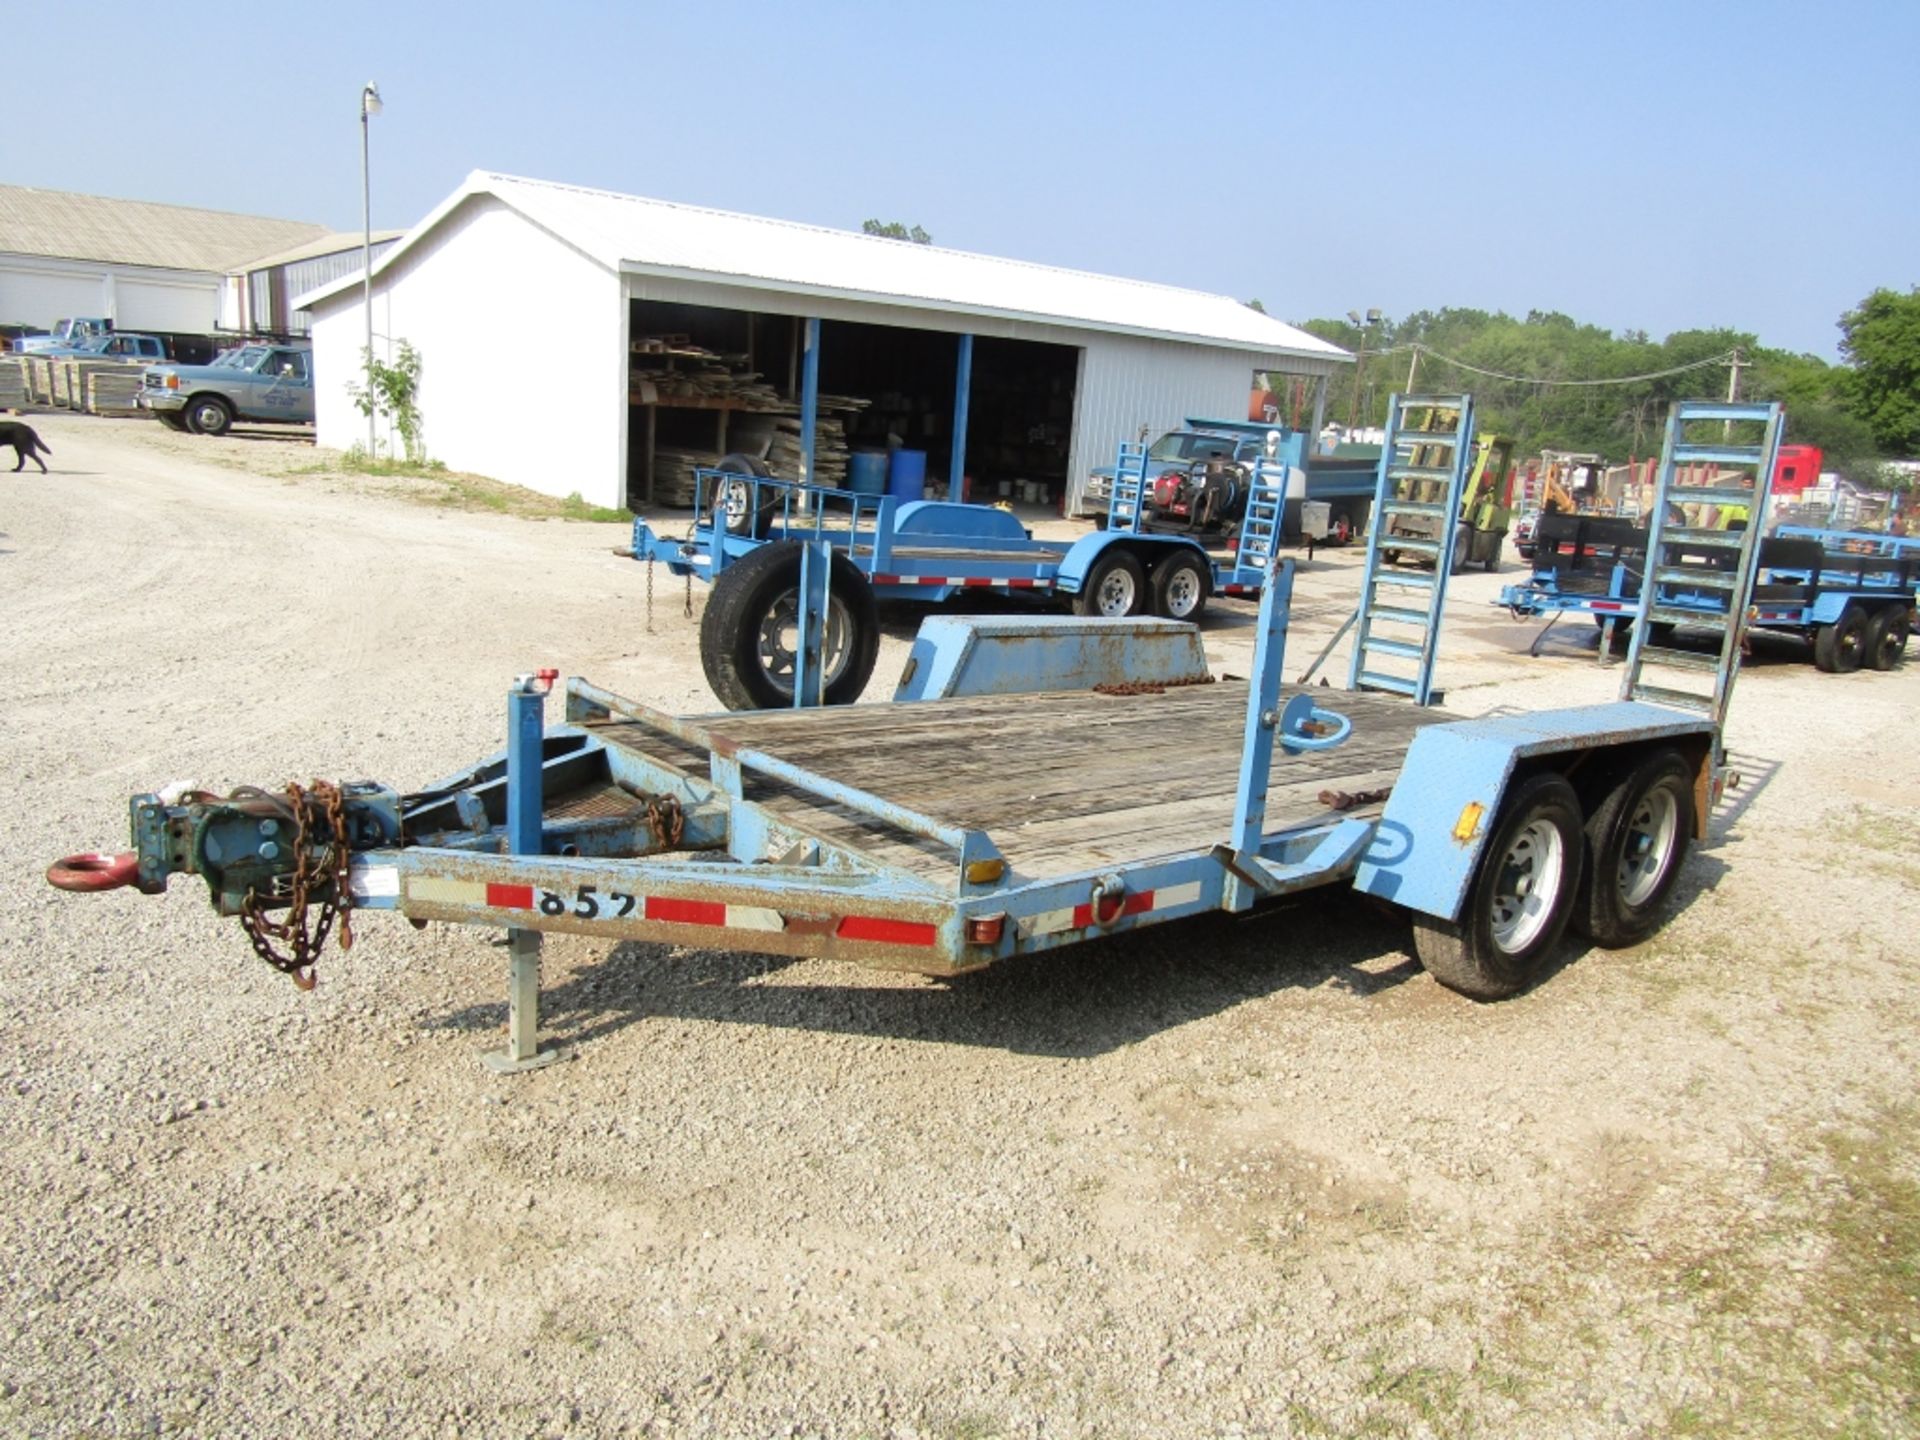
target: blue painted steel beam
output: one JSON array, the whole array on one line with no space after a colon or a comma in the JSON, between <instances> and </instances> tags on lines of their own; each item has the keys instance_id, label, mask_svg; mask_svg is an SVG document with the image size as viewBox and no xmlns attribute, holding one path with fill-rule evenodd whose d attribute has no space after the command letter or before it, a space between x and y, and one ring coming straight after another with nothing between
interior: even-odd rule
<instances>
[{"instance_id":1,"label":"blue painted steel beam","mask_svg":"<svg viewBox=\"0 0 1920 1440\"><path fill-rule=\"evenodd\" d=\"M794 708L824 705L824 637L829 608L829 581L832 557L831 545L824 538L802 541L800 578L797 597Z\"/></svg>"},{"instance_id":2,"label":"blue painted steel beam","mask_svg":"<svg viewBox=\"0 0 1920 1440\"><path fill-rule=\"evenodd\" d=\"M820 345L820 321L816 316L805 319L801 407L802 453L802 482L810 484L815 483L815 453L818 400L818 369Z\"/></svg>"},{"instance_id":3,"label":"blue painted steel beam","mask_svg":"<svg viewBox=\"0 0 1920 1440\"><path fill-rule=\"evenodd\" d=\"M507 810L507 835L510 852L519 855L538 855L543 851L544 776L543 772L545 691L542 680L532 676L521 677L508 697Z\"/></svg>"},{"instance_id":4,"label":"blue painted steel beam","mask_svg":"<svg viewBox=\"0 0 1920 1440\"><path fill-rule=\"evenodd\" d=\"M954 407L954 429L949 473L948 500L958 503L964 500L964 482L967 433L974 336L968 333L959 336L956 388Z\"/></svg>"}]
</instances>

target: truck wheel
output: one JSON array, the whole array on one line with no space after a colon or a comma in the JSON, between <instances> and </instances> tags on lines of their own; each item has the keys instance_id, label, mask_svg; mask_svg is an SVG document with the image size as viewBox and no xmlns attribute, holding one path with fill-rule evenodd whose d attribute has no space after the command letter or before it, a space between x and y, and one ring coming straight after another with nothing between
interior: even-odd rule
<instances>
[{"instance_id":1,"label":"truck wheel","mask_svg":"<svg viewBox=\"0 0 1920 1440\"><path fill-rule=\"evenodd\" d=\"M1152 573L1153 612L1158 616L1188 622L1197 622L1204 611L1211 591L1211 569L1192 553L1181 551L1162 561Z\"/></svg>"},{"instance_id":2,"label":"truck wheel","mask_svg":"<svg viewBox=\"0 0 1920 1440\"><path fill-rule=\"evenodd\" d=\"M1838 619L1830 625L1820 627L1816 635L1814 649L1816 666L1821 671L1840 674L1851 673L1857 669L1865 655L1866 615L1858 604L1849 604Z\"/></svg>"},{"instance_id":3,"label":"truck wheel","mask_svg":"<svg viewBox=\"0 0 1920 1440\"><path fill-rule=\"evenodd\" d=\"M233 414L226 402L215 397L202 397L191 401L184 411L184 420L187 428L197 434L217 436L226 433L232 424Z\"/></svg>"},{"instance_id":4,"label":"truck wheel","mask_svg":"<svg viewBox=\"0 0 1920 1440\"><path fill-rule=\"evenodd\" d=\"M1585 824L1587 855L1574 909L1573 926L1603 948L1619 948L1641 942L1658 929L1665 905L1686 859L1694 826L1693 773L1681 753L1667 748L1632 769L1607 795Z\"/></svg>"},{"instance_id":5,"label":"truck wheel","mask_svg":"<svg viewBox=\"0 0 1920 1440\"><path fill-rule=\"evenodd\" d=\"M1584 842L1578 798L1564 777L1550 773L1533 776L1516 787L1500 813L1500 819L1483 852L1457 922L1414 913L1415 951L1424 966L1441 984L1475 1000L1499 1000L1521 991L1532 979L1540 961L1559 942L1573 907L1580 874Z\"/></svg>"},{"instance_id":6,"label":"truck wheel","mask_svg":"<svg viewBox=\"0 0 1920 1440\"><path fill-rule=\"evenodd\" d=\"M723 705L732 710L784 708L793 705L798 629L798 600L802 543L780 542L758 548L724 569L713 586L702 617L700 633L701 662L709 684ZM860 697L878 658L879 625L873 592L865 576L841 553L834 552L830 574L828 612L823 640L826 704L848 704Z\"/></svg>"},{"instance_id":7,"label":"truck wheel","mask_svg":"<svg viewBox=\"0 0 1920 1440\"><path fill-rule=\"evenodd\" d=\"M732 476L770 478L771 472L765 463L756 457L735 453L723 457L714 468L724 473L714 478L707 498L709 514L714 523L721 523L728 534L757 538L766 534L779 501L778 492L772 487L757 487L758 501L755 505L756 488L749 480Z\"/></svg>"},{"instance_id":8,"label":"truck wheel","mask_svg":"<svg viewBox=\"0 0 1920 1440\"><path fill-rule=\"evenodd\" d=\"M1904 606L1884 606L1875 612L1868 622L1863 639L1864 662L1875 670L1884 671L1892 670L1901 664L1910 631L1910 623Z\"/></svg>"},{"instance_id":9,"label":"truck wheel","mask_svg":"<svg viewBox=\"0 0 1920 1440\"><path fill-rule=\"evenodd\" d=\"M1127 617L1139 614L1145 605L1146 577L1140 562L1128 551L1111 549L1095 562L1073 604L1075 613L1082 616Z\"/></svg>"},{"instance_id":10,"label":"truck wheel","mask_svg":"<svg viewBox=\"0 0 1920 1440\"><path fill-rule=\"evenodd\" d=\"M163 426L177 432L185 432L188 428L186 422L180 413L168 411L154 411L155 417Z\"/></svg>"}]
</instances>

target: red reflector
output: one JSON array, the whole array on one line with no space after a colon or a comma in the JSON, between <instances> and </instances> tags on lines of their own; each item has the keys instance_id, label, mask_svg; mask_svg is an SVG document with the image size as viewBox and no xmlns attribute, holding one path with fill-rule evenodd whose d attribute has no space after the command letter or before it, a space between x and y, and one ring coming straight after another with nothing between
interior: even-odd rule
<instances>
[{"instance_id":1,"label":"red reflector","mask_svg":"<svg viewBox=\"0 0 1920 1440\"><path fill-rule=\"evenodd\" d=\"M968 920L966 928L966 937L969 944L996 945L1002 938L1006 917L1003 913Z\"/></svg>"},{"instance_id":2,"label":"red reflector","mask_svg":"<svg viewBox=\"0 0 1920 1440\"><path fill-rule=\"evenodd\" d=\"M936 936L935 926L930 924L902 921L878 917L848 916L841 920L836 930L837 938L885 943L925 946L934 945Z\"/></svg>"},{"instance_id":3,"label":"red reflector","mask_svg":"<svg viewBox=\"0 0 1920 1440\"><path fill-rule=\"evenodd\" d=\"M697 925L724 926L726 922L726 907L724 903L696 901L650 896L645 901L645 915L648 920Z\"/></svg>"},{"instance_id":4,"label":"red reflector","mask_svg":"<svg viewBox=\"0 0 1920 1440\"><path fill-rule=\"evenodd\" d=\"M530 885L519 885L488 883L486 887L486 906L497 908L533 909L534 904L534 890Z\"/></svg>"}]
</instances>

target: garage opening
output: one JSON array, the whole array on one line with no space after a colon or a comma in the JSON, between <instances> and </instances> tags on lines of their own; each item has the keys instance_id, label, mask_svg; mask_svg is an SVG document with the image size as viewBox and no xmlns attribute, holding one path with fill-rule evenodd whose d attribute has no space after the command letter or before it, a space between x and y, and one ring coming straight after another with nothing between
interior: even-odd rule
<instances>
[{"instance_id":1,"label":"garage opening","mask_svg":"<svg viewBox=\"0 0 1920 1440\"><path fill-rule=\"evenodd\" d=\"M669 301L634 300L630 313L628 502L691 506L694 471L738 452L763 459L775 475L797 480L801 461L800 408L804 319ZM846 321L821 323L815 481L845 488L854 451L914 450L924 456L927 493L945 499L951 467L962 336L947 332ZM1081 351L1072 346L984 337L972 342L967 405L966 464L972 500L1054 505L1065 491Z\"/></svg>"}]
</instances>

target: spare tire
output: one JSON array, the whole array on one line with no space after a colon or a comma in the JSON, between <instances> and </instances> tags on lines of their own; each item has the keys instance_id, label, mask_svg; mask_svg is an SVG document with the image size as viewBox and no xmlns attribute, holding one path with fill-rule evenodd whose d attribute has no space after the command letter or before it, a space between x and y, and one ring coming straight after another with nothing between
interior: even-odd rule
<instances>
[{"instance_id":1,"label":"spare tire","mask_svg":"<svg viewBox=\"0 0 1920 1440\"><path fill-rule=\"evenodd\" d=\"M710 519L730 534L757 538L766 534L779 501L779 492L772 486L756 486L743 477L771 478L772 472L763 460L741 453L731 453L719 460L714 468L723 473L713 478L706 499Z\"/></svg>"},{"instance_id":2,"label":"spare tire","mask_svg":"<svg viewBox=\"0 0 1920 1440\"><path fill-rule=\"evenodd\" d=\"M764 545L723 569L709 594L700 627L701 664L709 684L722 704L733 711L784 708L793 705L802 542L785 541ZM864 690L877 660L879 624L872 588L864 575L842 553L834 552L830 573L828 613L823 642L824 700L829 705L853 703Z\"/></svg>"}]
</instances>

